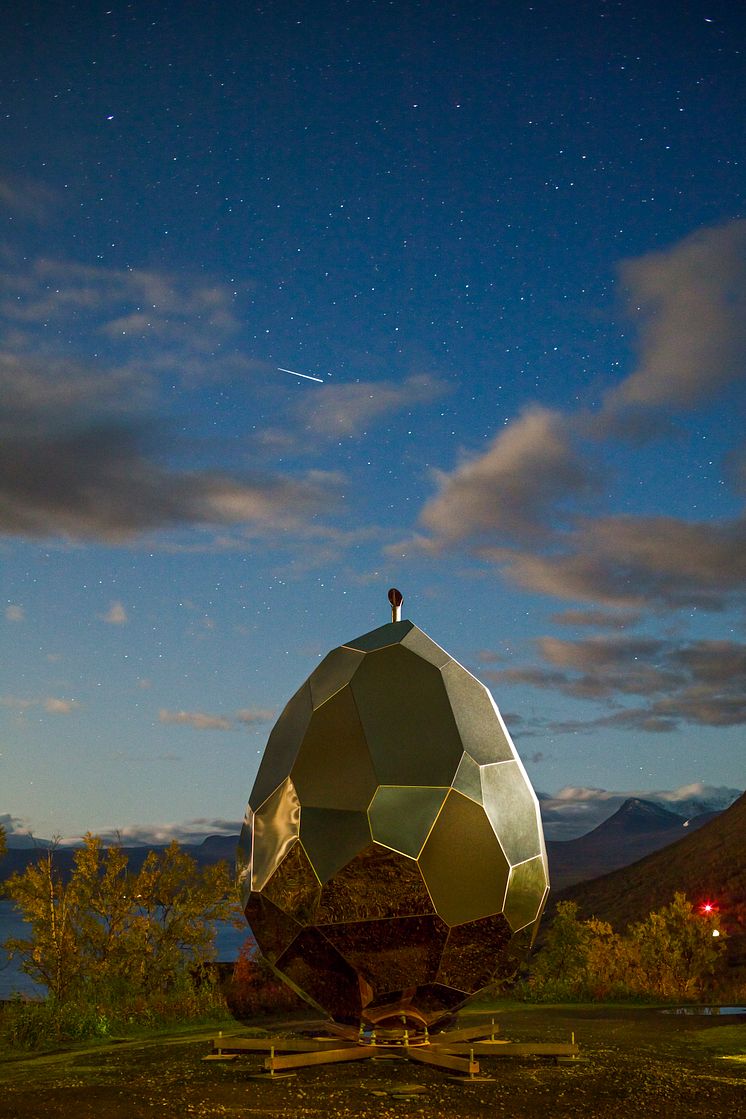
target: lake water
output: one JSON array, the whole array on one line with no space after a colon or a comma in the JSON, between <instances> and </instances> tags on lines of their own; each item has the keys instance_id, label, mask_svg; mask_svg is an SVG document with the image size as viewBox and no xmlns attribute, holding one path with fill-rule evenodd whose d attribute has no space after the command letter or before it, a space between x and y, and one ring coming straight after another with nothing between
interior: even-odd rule
<instances>
[{"instance_id":1,"label":"lake water","mask_svg":"<svg viewBox=\"0 0 746 1119\"><path fill-rule=\"evenodd\" d=\"M44 988L36 984L22 972L15 961L9 961L6 953L0 946L0 1000L11 998L15 993L30 997L43 998L46 992ZM217 959L223 962L234 961L249 933L248 927L235 929L232 925L220 923L217 929L216 937ZM0 900L0 945L10 937L24 937L28 935L28 928L11 902L7 900Z\"/></svg>"}]
</instances>

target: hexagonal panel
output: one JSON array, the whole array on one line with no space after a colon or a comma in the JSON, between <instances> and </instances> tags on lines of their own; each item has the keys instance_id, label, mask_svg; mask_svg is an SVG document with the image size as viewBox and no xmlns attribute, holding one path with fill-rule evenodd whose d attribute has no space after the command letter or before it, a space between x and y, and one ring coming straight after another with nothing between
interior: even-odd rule
<instances>
[{"instance_id":1,"label":"hexagonal panel","mask_svg":"<svg viewBox=\"0 0 746 1119\"><path fill-rule=\"evenodd\" d=\"M484 809L511 864L516 864L541 853L541 827L538 803L519 762L514 761L482 766L481 772Z\"/></svg>"},{"instance_id":2,"label":"hexagonal panel","mask_svg":"<svg viewBox=\"0 0 746 1119\"><path fill-rule=\"evenodd\" d=\"M274 905L264 895L253 893L245 908L245 916L250 926L258 931L257 946L270 964L275 964L279 956L289 948L296 936L300 933L302 926Z\"/></svg>"},{"instance_id":3,"label":"hexagonal panel","mask_svg":"<svg viewBox=\"0 0 746 1119\"><path fill-rule=\"evenodd\" d=\"M415 915L434 914L434 907L416 862L410 858L373 843L347 864L323 886L316 921L321 926L337 922L350 922Z\"/></svg>"},{"instance_id":4,"label":"hexagonal panel","mask_svg":"<svg viewBox=\"0 0 746 1119\"><path fill-rule=\"evenodd\" d=\"M252 842L252 890L257 891L263 890L270 877L298 837L300 826L300 804L292 780L288 778L259 807L253 815Z\"/></svg>"},{"instance_id":5,"label":"hexagonal panel","mask_svg":"<svg viewBox=\"0 0 746 1119\"><path fill-rule=\"evenodd\" d=\"M301 843L296 841L272 874L263 890L263 895L284 912L302 925L313 923L321 895L321 884Z\"/></svg>"},{"instance_id":6,"label":"hexagonal panel","mask_svg":"<svg viewBox=\"0 0 746 1119\"><path fill-rule=\"evenodd\" d=\"M379 992L392 992L435 980L448 929L436 916L410 917L325 926L324 935L363 978Z\"/></svg>"},{"instance_id":7,"label":"hexagonal panel","mask_svg":"<svg viewBox=\"0 0 746 1119\"><path fill-rule=\"evenodd\" d=\"M340 647L329 653L313 672L309 678L313 708L318 708L348 683L365 654L361 651Z\"/></svg>"},{"instance_id":8,"label":"hexagonal panel","mask_svg":"<svg viewBox=\"0 0 746 1119\"><path fill-rule=\"evenodd\" d=\"M291 769L291 775L304 808L322 808L365 812L376 789L377 783L367 744L350 687L344 687L313 712Z\"/></svg>"},{"instance_id":9,"label":"hexagonal panel","mask_svg":"<svg viewBox=\"0 0 746 1119\"><path fill-rule=\"evenodd\" d=\"M269 737L249 800L250 806L256 810L282 782L289 774L303 736L310 720L312 710L310 686L307 681L291 698L281 714Z\"/></svg>"},{"instance_id":10,"label":"hexagonal panel","mask_svg":"<svg viewBox=\"0 0 746 1119\"><path fill-rule=\"evenodd\" d=\"M408 650L396 645L384 650L368 654L352 678L351 687L368 744L378 783L384 785L449 785L463 751L453 714L443 687L440 671Z\"/></svg>"},{"instance_id":11,"label":"hexagonal panel","mask_svg":"<svg viewBox=\"0 0 746 1119\"><path fill-rule=\"evenodd\" d=\"M506 760L512 760L515 756L514 748L500 717L496 706L488 689L457 662L451 659L441 670L447 694L453 709L455 719L464 750L480 765Z\"/></svg>"},{"instance_id":12,"label":"hexagonal panel","mask_svg":"<svg viewBox=\"0 0 746 1119\"><path fill-rule=\"evenodd\" d=\"M480 767L469 754L464 753L452 782L452 787L476 803L482 806L482 795L481 772Z\"/></svg>"},{"instance_id":13,"label":"hexagonal panel","mask_svg":"<svg viewBox=\"0 0 746 1119\"><path fill-rule=\"evenodd\" d=\"M329 1011L339 1021L359 1021L362 1009L361 989L356 972L317 929L307 928L297 936L288 950L277 959L276 968L304 998L312 1002L323 1012Z\"/></svg>"},{"instance_id":14,"label":"hexagonal panel","mask_svg":"<svg viewBox=\"0 0 746 1119\"><path fill-rule=\"evenodd\" d=\"M470 923L456 926L450 929L446 945L442 955L437 980L449 987L467 992L473 992L488 985L495 971L499 954L511 939L512 931L504 914L495 914Z\"/></svg>"},{"instance_id":15,"label":"hexagonal panel","mask_svg":"<svg viewBox=\"0 0 746 1119\"><path fill-rule=\"evenodd\" d=\"M483 810L471 800L452 790L449 794L424 847L419 860L420 869L439 915L450 925L457 925L501 912L506 891L510 867Z\"/></svg>"},{"instance_id":16,"label":"hexagonal panel","mask_svg":"<svg viewBox=\"0 0 746 1119\"><path fill-rule=\"evenodd\" d=\"M317 876L323 883L369 845L371 841L368 819L365 813L324 808L303 807L300 828L301 841Z\"/></svg>"},{"instance_id":17,"label":"hexagonal panel","mask_svg":"<svg viewBox=\"0 0 746 1119\"><path fill-rule=\"evenodd\" d=\"M414 858L418 856L448 792L448 787L435 788L400 786L380 786L376 792L368 811L372 836L375 841Z\"/></svg>"},{"instance_id":18,"label":"hexagonal panel","mask_svg":"<svg viewBox=\"0 0 746 1119\"><path fill-rule=\"evenodd\" d=\"M548 888L547 874L543 856L538 856L512 868L509 881L504 910L505 916L515 933L538 919Z\"/></svg>"},{"instance_id":19,"label":"hexagonal panel","mask_svg":"<svg viewBox=\"0 0 746 1119\"><path fill-rule=\"evenodd\" d=\"M413 627L413 623L407 619L379 627L345 644L343 647L362 651L367 653L397 644L406 636Z\"/></svg>"}]
</instances>

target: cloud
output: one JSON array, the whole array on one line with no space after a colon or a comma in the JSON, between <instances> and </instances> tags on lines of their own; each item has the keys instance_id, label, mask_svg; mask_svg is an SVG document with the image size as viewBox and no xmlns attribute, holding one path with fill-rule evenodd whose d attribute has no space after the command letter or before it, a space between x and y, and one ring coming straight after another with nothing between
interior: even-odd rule
<instances>
[{"instance_id":1,"label":"cloud","mask_svg":"<svg viewBox=\"0 0 746 1119\"><path fill-rule=\"evenodd\" d=\"M630 610L616 612L600 610L584 609L575 610L569 609L552 615L552 621L560 625L566 626L608 629L623 629L635 625L640 617L639 612Z\"/></svg>"},{"instance_id":2,"label":"cloud","mask_svg":"<svg viewBox=\"0 0 746 1119\"><path fill-rule=\"evenodd\" d=\"M666 250L621 263L620 277L627 290L627 314L640 324L640 356L636 370L606 396L605 409L611 413L628 406L657 409L665 407L690 408L722 391L731 381L743 378L746 359L746 219L699 231Z\"/></svg>"},{"instance_id":3,"label":"cloud","mask_svg":"<svg viewBox=\"0 0 746 1119\"><path fill-rule=\"evenodd\" d=\"M45 711L50 714L61 715L66 715L70 714L80 706L78 702L73 700L50 696L43 700L43 706Z\"/></svg>"},{"instance_id":4,"label":"cloud","mask_svg":"<svg viewBox=\"0 0 746 1119\"><path fill-rule=\"evenodd\" d=\"M247 726L265 723L269 722L274 716L275 712L271 709L261 708L247 708L238 710L235 714L235 720Z\"/></svg>"},{"instance_id":5,"label":"cloud","mask_svg":"<svg viewBox=\"0 0 746 1119\"><path fill-rule=\"evenodd\" d=\"M466 460L451 473L437 472L438 493L423 506L420 521L437 547L467 541L474 547L498 538L526 542L545 538L549 532L547 517L549 510L556 518L559 508L570 506L579 495L589 493L593 488L592 476L573 445L569 423L561 413L534 406L497 436L484 454Z\"/></svg>"},{"instance_id":6,"label":"cloud","mask_svg":"<svg viewBox=\"0 0 746 1119\"><path fill-rule=\"evenodd\" d=\"M111 625L123 625L127 623L128 617L122 602L116 601L111 603L109 610L105 614L101 616L102 620Z\"/></svg>"},{"instance_id":7,"label":"cloud","mask_svg":"<svg viewBox=\"0 0 746 1119\"><path fill-rule=\"evenodd\" d=\"M240 525L265 532L295 530L321 507L330 506L337 477L316 472L298 480L276 475L235 478L216 472L178 472L158 463L150 450L151 431L133 424L104 423L79 429L64 427L19 436L8 430L0 446L0 533L25 537L56 537L121 542L143 533L182 526Z\"/></svg>"},{"instance_id":8,"label":"cloud","mask_svg":"<svg viewBox=\"0 0 746 1119\"><path fill-rule=\"evenodd\" d=\"M528 589L561 598L633 608L654 604L672 608L695 606L713 610L722 609L731 595L742 592L746 582L746 521L742 518L717 521L686 521L671 517L649 517L625 515L586 520L564 535L556 550L548 554L483 550L481 554L496 561L511 580Z\"/></svg>"},{"instance_id":9,"label":"cloud","mask_svg":"<svg viewBox=\"0 0 746 1119\"><path fill-rule=\"evenodd\" d=\"M604 609L722 609L746 588L746 520L741 515L699 521L651 514L591 515L587 499L597 496L604 473L604 439L635 441L673 428L673 413L708 401L746 373L746 220L698 232L666 250L623 263L621 273L628 290L630 315L641 319L639 359L633 372L605 395L599 412L562 413L537 406L529 407L482 452L446 472L435 473L436 492L421 508L418 534L387 551L465 549L524 589ZM746 490L746 454L742 447L731 452L725 467L735 489ZM568 624L596 624L575 611Z\"/></svg>"},{"instance_id":10,"label":"cloud","mask_svg":"<svg viewBox=\"0 0 746 1119\"><path fill-rule=\"evenodd\" d=\"M228 717L196 711L192 712L183 710L173 711L166 709L161 709L158 716L161 723L170 724L186 725L198 730L234 730L234 724Z\"/></svg>"},{"instance_id":11,"label":"cloud","mask_svg":"<svg viewBox=\"0 0 746 1119\"><path fill-rule=\"evenodd\" d=\"M162 708L159 712L159 719L160 723L188 725L198 730L239 730L239 725L247 727L266 723L274 717L274 711L266 708L244 708L236 711L232 717L221 715L212 715L201 712L173 711Z\"/></svg>"},{"instance_id":12,"label":"cloud","mask_svg":"<svg viewBox=\"0 0 746 1119\"><path fill-rule=\"evenodd\" d=\"M429 403L447 391L445 383L427 375L414 375L400 382L382 380L339 385L328 382L323 389L306 395L296 409L296 419L302 422L306 430L325 438L336 438L355 435L375 421L410 407Z\"/></svg>"},{"instance_id":13,"label":"cloud","mask_svg":"<svg viewBox=\"0 0 746 1119\"><path fill-rule=\"evenodd\" d=\"M552 795L538 793L545 834L551 840L568 840L586 834L614 813L627 799L636 798L659 804L682 817L682 821L706 811L720 811L725 809L739 796L741 791L727 787L708 786L701 782L694 782L672 790L643 790L611 791L593 787L567 786Z\"/></svg>"},{"instance_id":14,"label":"cloud","mask_svg":"<svg viewBox=\"0 0 746 1119\"><path fill-rule=\"evenodd\" d=\"M25 178L3 175L0 179L0 209L8 211L18 218L38 223L46 220L54 204L56 197L50 189L34 181Z\"/></svg>"},{"instance_id":15,"label":"cloud","mask_svg":"<svg viewBox=\"0 0 746 1119\"><path fill-rule=\"evenodd\" d=\"M105 843L127 846L166 846L174 841L183 844L200 844L209 836L238 836L242 826L242 820L228 820L221 818L197 818L181 822L168 822L149 824L134 824L119 828L107 828L98 833ZM79 842L79 840L70 838L66 842Z\"/></svg>"},{"instance_id":16,"label":"cloud","mask_svg":"<svg viewBox=\"0 0 746 1119\"><path fill-rule=\"evenodd\" d=\"M590 699L602 702L612 709L609 714L589 719L568 720L551 724L552 733L590 732L600 728L628 727L647 732L671 731L683 724L716 727L746 724L746 644L730 641L696 640L681 645L665 640L615 635L568 642L547 636L536 642L543 664L524 667L486 670L485 677L500 684L523 684L558 691L577 699ZM628 696L644 700L642 704L627 706Z\"/></svg>"},{"instance_id":17,"label":"cloud","mask_svg":"<svg viewBox=\"0 0 746 1119\"><path fill-rule=\"evenodd\" d=\"M5 610L5 616L7 621L16 623L23 621L25 617L25 612L22 606L14 604L9 604Z\"/></svg>"}]
</instances>

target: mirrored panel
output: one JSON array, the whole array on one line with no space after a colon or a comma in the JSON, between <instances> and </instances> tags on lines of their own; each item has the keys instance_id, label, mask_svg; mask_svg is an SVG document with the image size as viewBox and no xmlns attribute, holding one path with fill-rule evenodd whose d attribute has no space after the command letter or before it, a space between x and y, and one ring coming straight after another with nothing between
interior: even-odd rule
<instances>
[{"instance_id":1,"label":"mirrored panel","mask_svg":"<svg viewBox=\"0 0 746 1119\"><path fill-rule=\"evenodd\" d=\"M384 785L450 785L463 751L453 715L437 668L399 645L367 655L352 679L351 687L368 744L378 782Z\"/></svg>"},{"instance_id":2,"label":"mirrored panel","mask_svg":"<svg viewBox=\"0 0 746 1119\"><path fill-rule=\"evenodd\" d=\"M416 862L405 856L383 847L373 844L347 864L323 886L317 917L318 924L323 925L335 922L350 922L380 918L430 914L434 913L433 905Z\"/></svg>"},{"instance_id":3,"label":"mirrored panel","mask_svg":"<svg viewBox=\"0 0 746 1119\"><path fill-rule=\"evenodd\" d=\"M484 808L504 851L511 864L523 862L541 853L541 826L538 803L519 763L515 761L482 767L481 772Z\"/></svg>"},{"instance_id":4,"label":"mirrored panel","mask_svg":"<svg viewBox=\"0 0 746 1119\"><path fill-rule=\"evenodd\" d=\"M410 987L435 981L448 930L444 923L434 916L401 918L332 925L324 927L324 934L343 956L363 977L370 986L375 999L404 987Z\"/></svg>"},{"instance_id":5,"label":"mirrored panel","mask_svg":"<svg viewBox=\"0 0 746 1119\"><path fill-rule=\"evenodd\" d=\"M402 786L380 786L370 804L369 815L372 836L375 841L414 858L418 856L448 792L448 787L435 788Z\"/></svg>"},{"instance_id":6,"label":"mirrored panel","mask_svg":"<svg viewBox=\"0 0 746 1119\"><path fill-rule=\"evenodd\" d=\"M372 842L367 813L312 807L303 807L300 829L300 838L315 872L322 884L327 881L348 862L363 851Z\"/></svg>"},{"instance_id":7,"label":"mirrored panel","mask_svg":"<svg viewBox=\"0 0 746 1119\"><path fill-rule=\"evenodd\" d=\"M348 683L364 655L362 651L342 647L332 650L314 670L309 678L313 708L317 709Z\"/></svg>"},{"instance_id":8,"label":"mirrored panel","mask_svg":"<svg viewBox=\"0 0 746 1119\"><path fill-rule=\"evenodd\" d=\"M270 734L249 800L250 806L256 810L286 778L290 772L303 736L309 723L312 711L310 686L306 681L287 704Z\"/></svg>"},{"instance_id":9,"label":"mirrored panel","mask_svg":"<svg viewBox=\"0 0 746 1119\"><path fill-rule=\"evenodd\" d=\"M279 787L254 813L252 860L252 888L256 891L261 891L274 871L298 837L300 826L300 804L292 781L288 777Z\"/></svg>"},{"instance_id":10,"label":"mirrored panel","mask_svg":"<svg viewBox=\"0 0 746 1119\"><path fill-rule=\"evenodd\" d=\"M308 924L314 921L321 892L321 885L300 842L295 842L268 880L262 893L279 908L302 925Z\"/></svg>"},{"instance_id":11,"label":"mirrored panel","mask_svg":"<svg viewBox=\"0 0 746 1119\"><path fill-rule=\"evenodd\" d=\"M489 984L496 970L499 956L511 938L512 931L503 914L497 914L455 927L450 930L437 977L438 981L449 987L468 992L475 992Z\"/></svg>"},{"instance_id":12,"label":"mirrored panel","mask_svg":"<svg viewBox=\"0 0 746 1119\"><path fill-rule=\"evenodd\" d=\"M513 759L515 755L513 746L503 727L493 700L487 688L457 662L451 659L441 670L448 696L452 705L463 748L480 765Z\"/></svg>"},{"instance_id":13,"label":"mirrored panel","mask_svg":"<svg viewBox=\"0 0 746 1119\"><path fill-rule=\"evenodd\" d=\"M313 713L291 769L291 775L305 811L309 808L323 808L365 812L376 789L377 781L351 689L345 686Z\"/></svg>"},{"instance_id":14,"label":"mirrored panel","mask_svg":"<svg viewBox=\"0 0 746 1119\"><path fill-rule=\"evenodd\" d=\"M432 897L438 914L450 925L457 925L502 911L509 871L507 861L483 810L471 800L452 790L449 794L418 860L426 885Z\"/></svg>"}]
</instances>

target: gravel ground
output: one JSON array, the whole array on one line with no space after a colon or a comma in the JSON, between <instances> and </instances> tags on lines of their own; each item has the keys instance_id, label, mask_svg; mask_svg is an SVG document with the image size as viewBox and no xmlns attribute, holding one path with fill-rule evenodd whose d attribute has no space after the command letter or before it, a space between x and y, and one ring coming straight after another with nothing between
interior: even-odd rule
<instances>
[{"instance_id":1,"label":"gravel ground","mask_svg":"<svg viewBox=\"0 0 746 1119\"><path fill-rule=\"evenodd\" d=\"M587 1062L556 1065L549 1060L480 1058L482 1073L495 1078L489 1082L453 1080L441 1071L401 1060L369 1061L300 1070L295 1077L268 1082L251 1078L261 1067L260 1056L241 1057L233 1063L202 1062L215 1031L161 1036L0 1062L0 1117L10 1119L171 1119L235 1116L349 1117L384 1119L404 1115L446 1119L498 1116L508 1119L587 1119L614 1116L675 1119L713 1112L734 1117L746 1114L746 1019L679 1017L645 1009L524 1007L498 1012L501 1035L514 1041L568 1041L573 1030Z\"/></svg>"}]
</instances>

